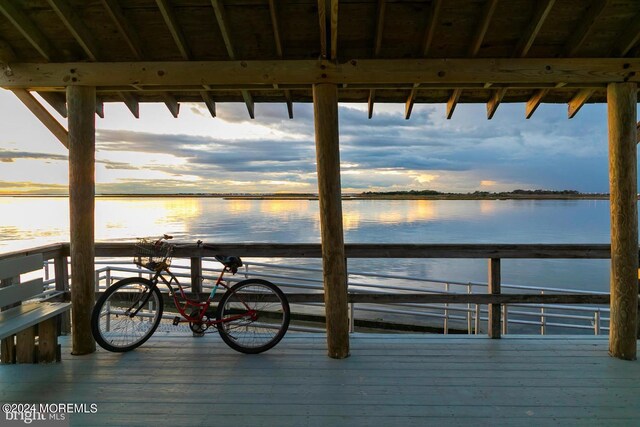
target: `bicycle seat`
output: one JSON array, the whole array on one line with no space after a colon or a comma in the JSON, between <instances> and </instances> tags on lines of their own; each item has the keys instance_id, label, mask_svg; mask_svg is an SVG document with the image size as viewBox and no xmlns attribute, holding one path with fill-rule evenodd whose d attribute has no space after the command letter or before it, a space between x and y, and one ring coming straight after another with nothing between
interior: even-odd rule
<instances>
[{"instance_id":1,"label":"bicycle seat","mask_svg":"<svg viewBox=\"0 0 640 427\"><path fill-rule=\"evenodd\" d=\"M215 255L215 259L226 267L230 269L234 275L237 271L237 269L243 265L241 260L239 257L231 256L219 255Z\"/></svg>"}]
</instances>

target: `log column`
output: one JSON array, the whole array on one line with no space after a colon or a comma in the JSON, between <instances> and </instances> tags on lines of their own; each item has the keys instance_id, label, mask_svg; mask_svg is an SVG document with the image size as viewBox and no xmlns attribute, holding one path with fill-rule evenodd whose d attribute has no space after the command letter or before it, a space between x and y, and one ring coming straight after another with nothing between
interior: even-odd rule
<instances>
[{"instance_id":1,"label":"log column","mask_svg":"<svg viewBox=\"0 0 640 427\"><path fill-rule=\"evenodd\" d=\"M72 284L71 289L72 313L72 354L79 355L95 352L95 343L91 333L90 318L95 296L94 251L95 163L95 99L96 93L94 87L68 86L67 91L69 143L69 188L70 210L70 253Z\"/></svg>"},{"instance_id":2,"label":"log column","mask_svg":"<svg viewBox=\"0 0 640 427\"><path fill-rule=\"evenodd\" d=\"M341 359L349 356L349 329L347 283L347 276L343 232L341 196L338 115L337 86L333 84L318 84L313 86L313 93L319 199L322 246L324 290L328 352L329 357Z\"/></svg>"},{"instance_id":3,"label":"log column","mask_svg":"<svg viewBox=\"0 0 640 427\"><path fill-rule=\"evenodd\" d=\"M635 83L610 83L607 89L609 138L609 163L611 226L611 280L610 284L611 302L609 348L610 356L627 360L636 360L637 309L638 301L638 230L637 207L637 163L636 141L637 87Z\"/></svg>"}]
</instances>

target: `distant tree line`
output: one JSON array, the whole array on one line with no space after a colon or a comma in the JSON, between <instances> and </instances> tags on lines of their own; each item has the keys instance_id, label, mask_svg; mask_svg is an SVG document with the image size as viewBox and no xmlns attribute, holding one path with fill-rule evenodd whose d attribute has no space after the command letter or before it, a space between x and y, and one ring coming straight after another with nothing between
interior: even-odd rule
<instances>
[{"instance_id":1,"label":"distant tree line","mask_svg":"<svg viewBox=\"0 0 640 427\"><path fill-rule=\"evenodd\" d=\"M498 196L513 195L580 195L581 193L575 190L549 190L539 189L531 190L518 189L508 192L498 192L476 191L472 193L451 193L441 192L434 190L421 190L399 191L391 191L379 192L369 191L361 193L363 196L382 195L403 195L424 196L447 195L466 194L476 196L490 196L494 195Z\"/></svg>"}]
</instances>

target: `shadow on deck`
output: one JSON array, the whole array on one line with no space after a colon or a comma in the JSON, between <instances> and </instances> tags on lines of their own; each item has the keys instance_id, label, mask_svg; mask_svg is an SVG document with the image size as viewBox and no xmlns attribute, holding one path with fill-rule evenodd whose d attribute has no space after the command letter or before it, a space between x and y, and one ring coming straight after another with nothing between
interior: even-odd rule
<instances>
[{"instance_id":1,"label":"shadow on deck","mask_svg":"<svg viewBox=\"0 0 640 427\"><path fill-rule=\"evenodd\" d=\"M325 335L291 333L273 350L258 356L243 355L230 350L214 333L198 338L158 333L141 348L127 354L113 354L100 349L90 356L70 357L69 338L63 340L63 363L50 365L0 365L0 402L5 403L97 403L97 413L69 415L66 421L47 425L132 425L311 426L363 426L486 425L490 424L535 425L633 425L640 417L640 363L617 360L607 355L607 338L559 337L529 338L513 336L493 341L485 337L416 335L352 335L351 357L345 360L333 360L326 357ZM26 425L22 422L7 422L1 413L0 425Z\"/></svg>"}]
</instances>

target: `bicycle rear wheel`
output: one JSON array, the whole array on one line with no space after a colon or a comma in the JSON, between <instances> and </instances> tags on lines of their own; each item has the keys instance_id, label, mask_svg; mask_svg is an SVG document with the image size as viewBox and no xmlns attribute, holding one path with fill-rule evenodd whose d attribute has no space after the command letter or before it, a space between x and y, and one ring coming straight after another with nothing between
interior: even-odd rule
<instances>
[{"instance_id":1,"label":"bicycle rear wheel","mask_svg":"<svg viewBox=\"0 0 640 427\"><path fill-rule=\"evenodd\" d=\"M91 316L91 324L93 337L102 348L114 352L124 352L132 350L146 342L155 331L161 321L163 310L163 302L161 294L157 287L149 280L143 278L133 277L120 280L106 290L96 303Z\"/></svg>"},{"instance_id":2,"label":"bicycle rear wheel","mask_svg":"<svg viewBox=\"0 0 640 427\"><path fill-rule=\"evenodd\" d=\"M249 279L238 283L230 288L223 296L218 306L216 317L219 334L225 343L235 350L243 353L252 354L261 353L275 346L284 336L288 328L290 320L290 310L288 302L283 292L270 282L258 279Z\"/></svg>"}]
</instances>

